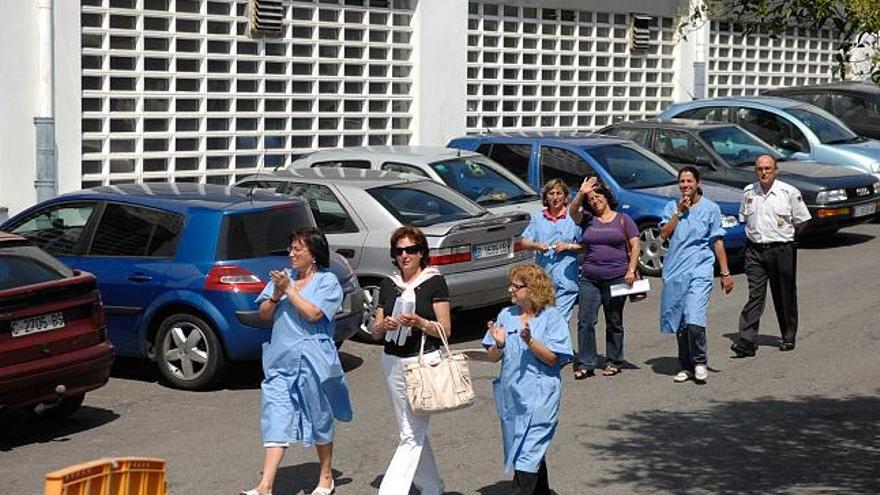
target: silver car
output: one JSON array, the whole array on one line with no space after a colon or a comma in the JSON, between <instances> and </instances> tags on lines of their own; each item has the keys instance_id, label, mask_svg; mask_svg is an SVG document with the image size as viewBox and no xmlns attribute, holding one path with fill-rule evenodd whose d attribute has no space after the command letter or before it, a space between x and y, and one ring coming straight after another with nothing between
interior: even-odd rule
<instances>
[{"instance_id":1,"label":"silver car","mask_svg":"<svg viewBox=\"0 0 880 495\"><path fill-rule=\"evenodd\" d=\"M366 332L375 309L381 280L395 270L390 255L390 236L395 229L404 224L411 224L421 229L427 237L431 263L447 278L453 309L468 309L499 303L508 299L507 272L511 264L532 260L532 253L521 248L521 235L531 217L525 212L494 214L461 194L433 180L400 173L344 168L320 168L315 169L285 170L248 177L239 182L236 186L257 189L265 189L305 199L311 208L317 224L324 232L333 250L348 259L355 272L364 291L364 323L361 328Z\"/></svg>"},{"instance_id":2,"label":"silver car","mask_svg":"<svg viewBox=\"0 0 880 495\"><path fill-rule=\"evenodd\" d=\"M372 146L331 149L310 153L294 161L289 168L296 169L319 168L349 168L368 169L413 174L445 184L495 213L506 213L524 211L530 214L542 210L541 198L531 187L503 166L477 152L443 147L419 146Z\"/></svg>"}]
</instances>

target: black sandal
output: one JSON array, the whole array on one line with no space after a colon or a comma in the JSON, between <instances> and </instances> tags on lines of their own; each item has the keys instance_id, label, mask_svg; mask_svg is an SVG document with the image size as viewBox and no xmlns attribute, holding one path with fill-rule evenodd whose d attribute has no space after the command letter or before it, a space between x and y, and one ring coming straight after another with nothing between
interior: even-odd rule
<instances>
[{"instance_id":1,"label":"black sandal","mask_svg":"<svg viewBox=\"0 0 880 495\"><path fill-rule=\"evenodd\" d=\"M575 380L582 380L595 375L594 370L590 369L578 369L574 371L574 376Z\"/></svg>"}]
</instances>

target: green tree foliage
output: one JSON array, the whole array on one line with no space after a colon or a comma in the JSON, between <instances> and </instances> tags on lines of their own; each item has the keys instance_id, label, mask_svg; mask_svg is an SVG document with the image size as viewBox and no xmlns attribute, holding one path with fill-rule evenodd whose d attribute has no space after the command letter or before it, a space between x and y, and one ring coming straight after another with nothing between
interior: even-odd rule
<instances>
[{"instance_id":1,"label":"green tree foliage","mask_svg":"<svg viewBox=\"0 0 880 495\"><path fill-rule=\"evenodd\" d=\"M692 8L689 14L679 26L679 31L684 37L688 31L710 19L724 20L741 26L745 36L760 32L767 33L774 38L784 34L787 28L802 27L813 29L831 29L837 37L836 75L843 80L853 75L853 67L863 68L873 81L880 84L880 0L705 0Z\"/></svg>"}]
</instances>

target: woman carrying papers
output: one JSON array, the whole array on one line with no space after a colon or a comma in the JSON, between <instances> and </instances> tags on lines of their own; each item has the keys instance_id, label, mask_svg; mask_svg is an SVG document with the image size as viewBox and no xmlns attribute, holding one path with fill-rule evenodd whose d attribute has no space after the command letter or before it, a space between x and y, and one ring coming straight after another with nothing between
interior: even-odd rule
<instances>
[{"instance_id":1,"label":"woman carrying papers","mask_svg":"<svg viewBox=\"0 0 880 495\"><path fill-rule=\"evenodd\" d=\"M624 357L623 347L624 341L623 313L626 297L611 297L610 290L612 285L624 283L631 286L635 280L640 248L637 228L630 216L615 211L616 203L610 191L602 185L597 185L596 177L585 178L569 209L570 217L582 227L583 232L580 243L585 249L585 255L580 274L578 329L578 348L574 365L575 379L583 379L594 375L594 370L598 365L598 359L595 332L599 306L603 307L606 324L606 352L607 362L603 371L603 376L614 376L620 372ZM585 196L587 200L587 208L581 209Z\"/></svg>"},{"instance_id":2,"label":"woman carrying papers","mask_svg":"<svg viewBox=\"0 0 880 495\"><path fill-rule=\"evenodd\" d=\"M439 475L427 433L429 416L415 416L407 399L404 371L406 365L418 360L420 344L423 333L426 337L424 359L429 363L440 360L440 341L438 332L443 331L447 337L451 332L451 323L449 293L445 279L436 268L428 266L429 250L425 235L414 226L402 226L391 235L391 259L399 271L382 282L372 332L375 337L384 339L384 350L381 363L399 432L399 444L387 468L379 490L379 495L396 495L408 493L413 483L423 495L441 495L445 488Z\"/></svg>"},{"instance_id":3,"label":"woman carrying papers","mask_svg":"<svg viewBox=\"0 0 880 495\"><path fill-rule=\"evenodd\" d=\"M672 200L666 205L661 223L661 236L669 241L669 247L664 261L662 277L664 284L661 296L660 313L661 332L665 334L677 334L678 354L681 370L674 378L674 382L684 382L692 378L701 383L707 379L706 315L713 284L714 260L718 260L722 272L721 284L726 294L733 289L733 281L730 276L727 258L723 243L724 231L721 226L721 214L719 205L702 196L699 170L687 165L678 172L678 183L682 197L680 201Z\"/></svg>"}]
</instances>

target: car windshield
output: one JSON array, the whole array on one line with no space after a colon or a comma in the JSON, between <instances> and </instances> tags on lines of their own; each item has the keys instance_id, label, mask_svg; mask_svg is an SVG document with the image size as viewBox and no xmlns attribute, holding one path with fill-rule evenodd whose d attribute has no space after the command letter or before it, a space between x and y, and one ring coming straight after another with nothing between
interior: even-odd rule
<instances>
[{"instance_id":1,"label":"car windshield","mask_svg":"<svg viewBox=\"0 0 880 495\"><path fill-rule=\"evenodd\" d=\"M521 181L487 158L470 156L432 163L430 167L437 173L446 185L458 191L474 201L484 206L516 203L538 199L538 195Z\"/></svg>"},{"instance_id":2,"label":"car windshield","mask_svg":"<svg viewBox=\"0 0 880 495\"><path fill-rule=\"evenodd\" d=\"M737 126L729 126L709 129L699 132L699 136L720 156L731 166L738 167L754 165L755 159L761 155L769 155L779 160L783 159L782 155L777 152L771 147Z\"/></svg>"},{"instance_id":3,"label":"car windshield","mask_svg":"<svg viewBox=\"0 0 880 495\"><path fill-rule=\"evenodd\" d=\"M309 218L306 208L299 206L292 206L225 215L220 232L216 257L218 261L248 259L288 253L288 234L302 227L314 226L314 222Z\"/></svg>"},{"instance_id":4,"label":"car windshield","mask_svg":"<svg viewBox=\"0 0 880 495\"><path fill-rule=\"evenodd\" d=\"M464 196L443 185L432 181L424 180L368 189L367 192L375 199L402 224L410 224L420 227L478 217L487 214L487 210Z\"/></svg>"},{"instance_id":5,"label":"car windshield","mask_svg":"<svg viewBox=\"0 0 880 495\"><path fill-rule=\"evenodd\" d=\"M673 184L677 183L677 176L675 170L655 155L643 150L637 150L635 146L622 144L609 145L585 148L586 152L594 158L614 179L620 187L630 189L648 188Z\"/></svg>"},{"instance_id":6,"label":"car windshield","mask_svg":"<svg viewBox=\"0 0 880 495\"><path fill-rule=\"evenodd\" d=\"M815 112L804 108L790 108L786 111L810 128L822 144L843 144L853 142L857 142L861 140L856 134L841 123L837 122Z\"/></svg>"},{"instance_id":7,"label":"car windshield","mask_svg":"<svg viewBox=\"0 0 880 495\"><path fill-rule=\"evenodd\" d=\"M24 245L14 245L0 248L0 291L18 287L26 286L73 276L73 272L66 266L51 256L34 246Z\"/></svg>"}]
</instances>

